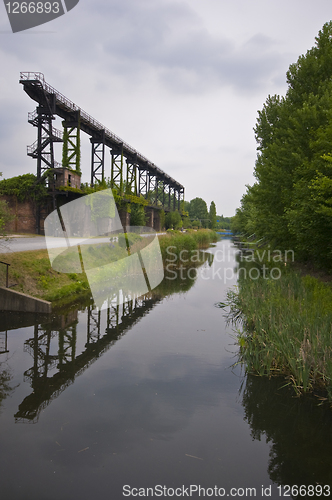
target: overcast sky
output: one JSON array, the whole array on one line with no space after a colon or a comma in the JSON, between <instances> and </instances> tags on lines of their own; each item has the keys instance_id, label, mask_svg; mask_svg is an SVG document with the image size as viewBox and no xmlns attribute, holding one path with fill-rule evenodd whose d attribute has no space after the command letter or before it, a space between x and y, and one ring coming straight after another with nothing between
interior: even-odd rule
<instances>
[{"instance_id":1,"label":"overcast sky","mask_svg":"<svg viewBox=\"0 0 332 500\"><path fill-rule=\"evenodd\" d=\"M36 141L36 129L27 122L27 112L35 110L35 103L26 95L18 82L20 71L36 71L44 73L47 82L178 181L185 186L185 200L201 196L208 204L215 200L218 214L233 216L247 185L254 183L253 172L256 155L256 145L253 130L258 112L269 94L286 94L286 72L290 64L314 45L317 33L332 17L332 0L81 0L74 9L55 20L36 28L12 34L4 5L0 3L0 86L0 170L5 178L29 172L36 173L36 161L26 155L26 146ZM82 161L83 181L88 181L90 174L90 146L87 136L82 133ZM56 159L61 162L61 147L56 150ZM58 119L54 126L62 128Z\"/></svg>"}]
</instances>

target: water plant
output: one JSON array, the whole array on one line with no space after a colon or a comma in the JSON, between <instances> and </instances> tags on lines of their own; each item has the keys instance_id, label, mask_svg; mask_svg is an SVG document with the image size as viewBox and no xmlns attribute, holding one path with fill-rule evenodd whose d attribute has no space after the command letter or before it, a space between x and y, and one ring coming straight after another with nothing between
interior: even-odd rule
<instances>
[{"instance_id":1,"label":"water plant","mask_svg":"<svg viewBox=\"0 0 332 500\"><path fill-rule=\"evenodd\" d=\"M234 323L241 323L241 327L237 334L239 349L239 361L245 364L247 372L264 376L281 375L287 378L287 383L292 385L298 394L311 392L323 394L332 402L332 287L309 275L303 276L292 268L286 267L282 272L279 279L267 279L261 276L257 279L240 278L237 289L229 290L227 300L222 306L229 306L228 319Z\"/></svg>"}]
</instances>

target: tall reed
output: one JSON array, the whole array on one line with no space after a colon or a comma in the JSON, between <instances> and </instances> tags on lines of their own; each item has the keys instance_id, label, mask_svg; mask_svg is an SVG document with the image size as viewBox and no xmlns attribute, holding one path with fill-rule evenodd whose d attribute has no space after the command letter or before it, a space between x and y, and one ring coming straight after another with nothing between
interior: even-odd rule
<instances>
[{"instance_id":1,"label":"tall reed","mask_svg":"<svg viewBox=\"0 0 332 500\"><path fill-rule=\"evenodd\" d=\"M269 376L277 374L286 376L298 393L322 390L327 391L327 396L332 402L332 290L330 286L310 276L303 276L291 269L284 269L279 279L267 279L261 276L257 279L243 278L239 280L238 289L229 291L227 303L230 307L230 318L242 321L242 327L238 334L238 339L240 360L245 364L248 372Z\"/></svg>"}]
</instances>

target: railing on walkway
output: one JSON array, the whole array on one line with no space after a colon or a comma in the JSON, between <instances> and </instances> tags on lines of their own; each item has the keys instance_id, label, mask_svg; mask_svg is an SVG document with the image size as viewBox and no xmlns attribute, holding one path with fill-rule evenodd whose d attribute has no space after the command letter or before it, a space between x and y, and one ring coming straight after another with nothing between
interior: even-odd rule
<instances>
[{"instance_id":1,"label":"railing on walkway","mask_svg":"<svg viewBox=\"0 0 332 500\"><path fill-rule=\"evenodd\" d=\"M9 288L9 268L10 264L2 261L0 261L0 264L3 264L7 266L6 271L6 288Z\"/></svg>"}]
</instances>

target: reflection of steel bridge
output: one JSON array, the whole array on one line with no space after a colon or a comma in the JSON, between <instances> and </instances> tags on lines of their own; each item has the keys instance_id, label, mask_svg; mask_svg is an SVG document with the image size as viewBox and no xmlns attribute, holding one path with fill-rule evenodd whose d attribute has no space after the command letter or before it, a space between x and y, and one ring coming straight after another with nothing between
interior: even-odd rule
<instances>
[{"instance_id":1,"label":"reflection of steel bridge","mask_svg":"<svg viewBox=\"0 0 332 500\"><path fill-rule=\"evenodd\" d=\"M57 318L58 324L35 325L34 336L25 342L24 350L33 357L33 366L24 373L25 380L30 380L33 392L23 400L15 416L15 422L36 423L41 412L69 386L75 381L76 377L83 373L89 366L107 351L136 323L152 309L159 300L148 294L119 305L112 305L111 301L108 308L103 314L89 305L87 312L87 326L86 341L83 352L78 353L77 340L77 314ZM118 297L114 297L115 303Z\"/></svg>"},{"instance_id":2,"label":"reflection of steel bridge","mask_svg":"<svg viewBox=\"0 0 332 500\"><path fill-rule=\"evenodd\" d=\"M160 169L153 163L52 87L46 83L42 73L28 72L21 72L20 81L25 91L38 105L35 111L29 114L28 122L37 127L37 139L33 145L28 147L28 154L37 160L37 178L40 179L46 172L51 173L65 167L71 172L80 173L80 130L89 135L92 149L91 160L91 186L109 177L112 188L116 190L118 195L126 199L126 195L142 196L149 199L149 205L170 210L179 210L181 201L184 197L184 187ZM61 166L54 158L54 146L55 142L63 142L63 160ZM56 115L63 119L63 133L53 127L52 123ZM109 172L106 171L106 147L110 150L111 159Z\"/></svg>"}]
</instances>

